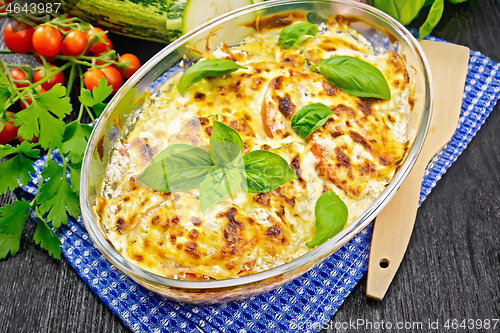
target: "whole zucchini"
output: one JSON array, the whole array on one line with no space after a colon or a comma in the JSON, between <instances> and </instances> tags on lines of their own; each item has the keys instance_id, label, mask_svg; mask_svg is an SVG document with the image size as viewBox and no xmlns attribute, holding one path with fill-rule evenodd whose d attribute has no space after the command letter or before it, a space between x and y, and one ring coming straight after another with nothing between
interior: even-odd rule
<instances>
[{"instance_id":1,"label":"whole zucchini","mask_svg":"<svg viewBox=\"0 0 500 333\"><path fill-rule=\"evenodd\" d=\"M97 26L118 34L165 43L169 42L166 24L170 0L41 0L45 2L60 3L63 11L69 14L83 19Z\"/></svg>"},{"instance_id":2,"label":"whole zucchini","mask_svg":"<svg viewBox=\"0 0 500 333\"><path fill-rule=\"evenodd\" d=\"M61 7L64 12L82 19L99 27L121 35L155 41L163 43L169 43L188 31L204 23L212 18L234 9L262 1L262 0L143 0L40 0L44 2L61 3Z\"/></svg>"}]
</instances>

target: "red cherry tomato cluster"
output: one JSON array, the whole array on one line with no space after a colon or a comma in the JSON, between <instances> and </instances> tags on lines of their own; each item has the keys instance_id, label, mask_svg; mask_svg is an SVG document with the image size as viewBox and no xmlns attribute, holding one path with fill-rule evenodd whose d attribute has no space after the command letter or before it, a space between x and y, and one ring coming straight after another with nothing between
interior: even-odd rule
<instances>
[{"instance_id":1,"label":"red cherry tomato cluster","mask_svg":"<svg viewBox=\"0 0 500 333\"><path fill-rule=\"evenodd\" d=\"M139 59L135 55L128 53L120 56L120 63L125 63L131 68L124 68L120 73L115 67L109 66L104 67L100 69L91 69L86 72L84 76L84 82L87 89L92 90L96 86L97 86L100 80L103 76L107 79L108 83L113 87L113 94L116 93L121 86L123 82L123 78L128 79L138 70L141 65Z\"/></svg>"},{"instance_id":2,"label":"red cherry tomato cluster","mask_svg":"<svg viewBox=\"0 0 500 333\"><path fill-rule=\"evenodd\" d=\"M34 27L33 21L25 21L21 22L14 20L8 23L3 32L3 38L6 45L12 52L20 54L35 53L33 56L40 62L45 64L32 72L30 68L22 67L9 70L9 77L18 92L25 94L19 100L20 108L24 110L33 103L32 98L45 93L57 84L64 85L66 81L63 72L56 72L60 68L52 64L46 65L55 61L65 61L73 63L73 67L84 66L90 67L83 76L83 83L87 89L92 90L100 81L103 76L113 89L113 94L119 90L125 80L131 77L141 66L139 59L134 55L129 53L119 56L113 49L113 45L106 32L79 19L65 15ZM17 138L21 142L25 140L17 136L17 129L14 125L15 114L7 111L4 116L0 112L0 144L7 143ZM25 87L33 87L30 92L24 92ZM76 80L68 80L70 86ZM38 85L34 85L41 80L46 80ZM0 3L0 12L4 9ZM37 138L33 138L32 142L36 142Z\"/></svg>"}]
</instances>

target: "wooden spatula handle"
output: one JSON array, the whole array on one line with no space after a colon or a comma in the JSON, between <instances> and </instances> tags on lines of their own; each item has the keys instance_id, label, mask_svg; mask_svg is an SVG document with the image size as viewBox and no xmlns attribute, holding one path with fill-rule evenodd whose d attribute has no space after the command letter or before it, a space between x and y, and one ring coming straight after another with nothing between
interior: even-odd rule
<instances>
[{"instance_id":1,"label":"wooden spatula handle","mask_svg":"<svg viewBox=\"0 0 500 333\"><path fill-rule=\"evenodd\" d=\"M373 233L372 248L370 254L366 294L370 297L379 300L383 298L401 262L407 248L413 228L417 211L422 179L426 165L415 165L405 181L398 191L396 196L391 200L377 218L384 218L384 223L375 224Z\"/></svg>"},{"instance_id":2,"label":"wooden spatula handle","mask_svg":"<svg viewBox=\"0 0 500 333\"><path fill-rule=\"evenodd\" d=\"M367 282L367 296L379 300L383 298L399 266L406 251L411 235L414 226L422 180L425 168L430 159L452 136L455 131L459 116L469 56L469 49L464 47L451 44L428 41L422 41L421 43L429 63L433 78L433 89L434 93L433 114L429 132L421 153L414 167L399 190L378 216L375 223L370 255Z\"/></svg>"}]
</instances>

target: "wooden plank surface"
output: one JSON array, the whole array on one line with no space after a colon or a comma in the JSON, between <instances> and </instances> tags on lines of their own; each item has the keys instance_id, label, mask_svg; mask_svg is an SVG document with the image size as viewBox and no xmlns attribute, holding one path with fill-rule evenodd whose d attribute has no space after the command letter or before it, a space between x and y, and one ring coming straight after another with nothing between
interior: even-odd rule
<instances>
[{"instance_id":1,"label":"wooden plank surface","mask_svg":"<svg viewBox=\"0 0 500 333\"><path fill-rule=\"evenodd\" d=\"M440 181L420 209L407 253L393 282L382 303L366 298L366 277L362 279L332 319L326 332L353 332L352 328L341 328L342 324L362 319L374 323L418 322L439 321L441 328L435 332L457 332L456 330L445 330L442 326L447 319L479 319L500 318L500 108L497 106L476 137ZM0 332L107 332L131 332L92 291L66 262L52 259L31 240L35 226L28 222L22 238L21 250L16 257L0 261ZM466 3L454 6L447 2L443 18L434 35L479 51L500 63L500 0L471 0ZM163 47L158 44L133 40L118 36L111 37L117 51L135 53L144 61ZM359 328L355 332L389 332L397 330ZM500 332L498 325L496 330L457 330L461 332ZM0 197L0 206L11 201L12 195ZM427 328L406 331L431 332Z\"/></svg>"}]
</instances>

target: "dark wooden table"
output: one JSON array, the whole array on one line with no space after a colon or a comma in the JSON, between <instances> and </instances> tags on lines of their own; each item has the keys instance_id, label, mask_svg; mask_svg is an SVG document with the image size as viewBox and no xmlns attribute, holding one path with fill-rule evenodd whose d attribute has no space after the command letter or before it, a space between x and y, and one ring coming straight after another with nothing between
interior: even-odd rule
<instances>
[{"instance_id":1,"label":"dark wooden table","mask_svg":"<svg viewBox=\"0 0 500 333\"><path fill-rule=\"evenodd\" d=\"M419 211L414 232L405 258L384 300L380 302L369 299L365 296L366 277L362 279L332 319L330 326L334 327L360 319L374 323L424 322L424 329L410 329L406 331L429 332L426 323L439 321L441 329L434 332L458 332L442 328L447 319L500 319L500 114L500 106L496 106L486 123L467 148L439 182ZM64 259L59 261L52 259L31 240L35 225L29 222L22 238L21 249L16 257L0 261L0 332L131 332L91 290ZM500 63L500 0L471 0L466 3L453 6L447 3L442 21L434 31L434 35L479 51ZM115 47L120 53L131 52L136 54L144 61L161 49L163 45L115 36L111 36ZM391 331L359 327L356 332ZM0 197L0 205L12 201L12 195ZM350 328L324 330L326 331L351 332ZM500 332L500 322L495 330L476 330L481 331Z\"/></svg>"}]
</instances>

